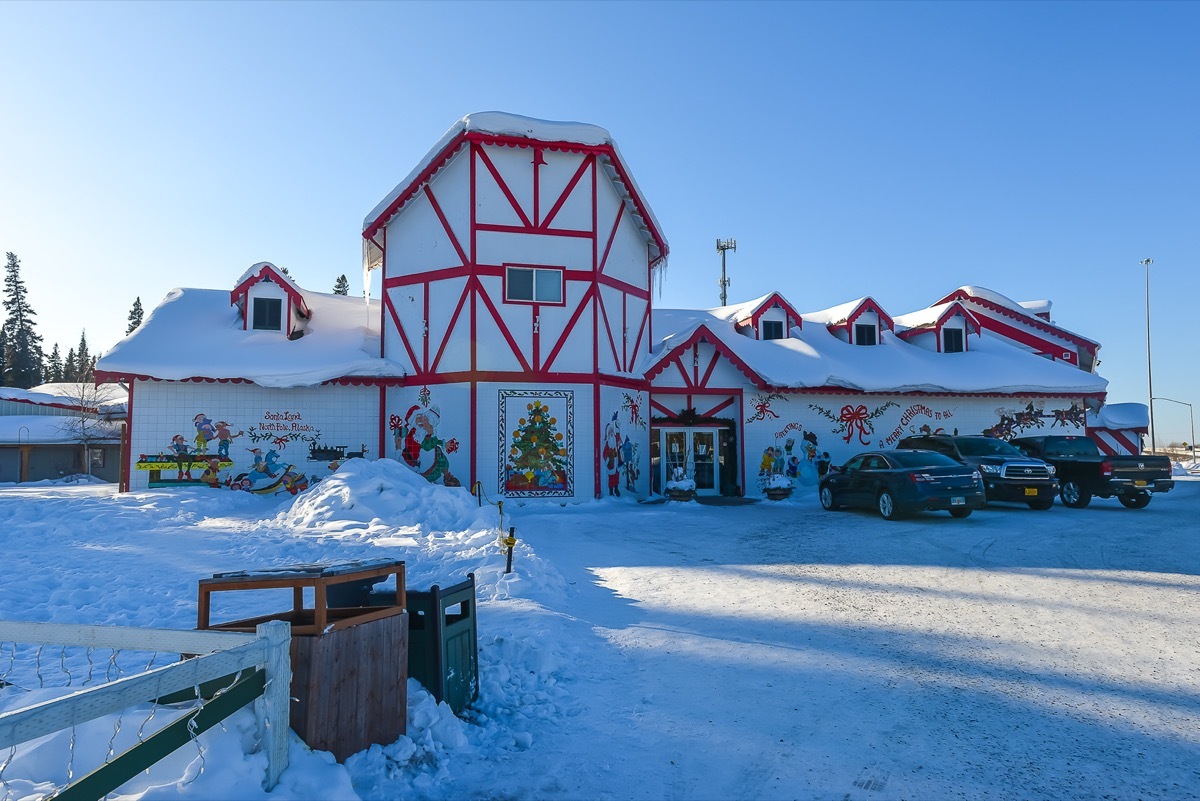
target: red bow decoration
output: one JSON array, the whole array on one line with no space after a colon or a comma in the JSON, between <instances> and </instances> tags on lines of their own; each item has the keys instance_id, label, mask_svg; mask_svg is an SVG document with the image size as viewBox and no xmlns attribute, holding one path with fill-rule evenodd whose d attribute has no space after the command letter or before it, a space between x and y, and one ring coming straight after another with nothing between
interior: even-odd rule
<instances>
[{"instance_id":1,"label":"red bow decoration","mask_svg":"<svg viewBox=\"0 0 1200 801\"><path fill-rule=\"evenodd\" d=\"M866 439L868 415L867 408L861 404L855 407L848 404L842 407L839 419L845 426L845 441L849 443L857 428L860 443L868 446L870 441Z\"/></svg>"}]
</instances>

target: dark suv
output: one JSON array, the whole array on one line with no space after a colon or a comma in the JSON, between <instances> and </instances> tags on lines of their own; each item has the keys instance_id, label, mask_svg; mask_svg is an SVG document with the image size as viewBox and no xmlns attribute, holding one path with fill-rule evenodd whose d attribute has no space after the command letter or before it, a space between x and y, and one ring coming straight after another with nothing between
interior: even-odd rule
<instances>
[{"instance_id":1,"label":"dark suv","mask_svg":"<svg viewBox=\"0 0 1200 801\"><path fill-rule=\"evenodd\" d=\"M902 438L896 447L931 450L944 454L961 463L978 469L984 481L987 501L1010 501L1025 502L1031 509L1045 510L1051 508L1058 486L1054 467L1044 461L1027 456L1005 441L980 435L921 435Z\"/></svg>"}]
</instances>

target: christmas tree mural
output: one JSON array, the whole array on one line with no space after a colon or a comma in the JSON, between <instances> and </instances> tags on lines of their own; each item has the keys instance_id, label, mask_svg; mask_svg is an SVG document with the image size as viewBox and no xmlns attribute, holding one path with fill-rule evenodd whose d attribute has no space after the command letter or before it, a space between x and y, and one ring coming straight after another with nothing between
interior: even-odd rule
<instances>
[{"instance_id":1,"label":"christmas tree mural","mask_svg":"<svg viewBox=\"0 0 1200 801\"><path fill-rule=\"evenodd\" d=\"M521 397L509 397L506 406L507 417L511 427L506 444L506 455L504 465L504 492L526 495L570 494L570 454L569 431L560 430L564 425L554 407L564 402L554 404L550 398L525 396ZM569 400L564 408L569 416Z\"/></svg>"}]
</instances>

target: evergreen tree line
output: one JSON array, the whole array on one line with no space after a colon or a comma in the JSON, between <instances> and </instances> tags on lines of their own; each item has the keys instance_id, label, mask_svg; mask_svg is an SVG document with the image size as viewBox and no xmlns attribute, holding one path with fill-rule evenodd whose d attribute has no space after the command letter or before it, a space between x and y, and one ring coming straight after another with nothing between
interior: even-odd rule
<instances>
[{"instance_id":1,"label":"evergreen tree line","mask_svg":"<svg viewBox=\"0 0 1200 801\"><path fill-rule=\"evenodd\" d=\"M29 300L27 290L20 274L20 261L14 253L7 252L3 306L6 317L0 331L0 385L25 389L51 382L93 382L96 357L90 353L85 332L81 333L78 345L69 349L65 357L61 353L59 345L55 343L48 356L44 353L42 336L37 332L36 314Z\"/></svg>"},{"instance_id":2,"label":"evergreen tree line","mask_svg":"<svg viewBox=\"0 0 1200 801\"><path fill-rule=\"evenodd\" d=\"M27 389L45 383L71 382L94 383L95 356L90 353L86 337L86 331L82 332L78 345L70 349L64 358L56 341L48 356L44 352L42 339L36 328L36 314L29 301L25 285L20 275L20 261L14 253L7 252L3 307L7 317L0 329L0 385ZM129 314L126 334L132 333L143 321L143 306L137 296ZM348 295L349 283L344 274L335 281L334 292L341 295Z\"/></svg>"}]
</instances>

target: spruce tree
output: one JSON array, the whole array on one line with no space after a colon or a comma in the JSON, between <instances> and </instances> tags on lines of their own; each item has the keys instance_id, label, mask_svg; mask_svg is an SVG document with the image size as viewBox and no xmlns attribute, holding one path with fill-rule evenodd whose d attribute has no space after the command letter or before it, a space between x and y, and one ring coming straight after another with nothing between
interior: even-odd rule
<instances>
[{"instance_id":1,"label":"spruce tree","mask_svg":"<svg viewBox=\"0 0 1200 801\"><path fill-rule=\"evenodd\" d=\"M81 338L75 354L75 369L76 377L74 380L80 382L91 382L93 379L92 368L94 361L89 352L86 337L86 331L81 334Z\"/></svg>"},{"instance_id":2,"label":"spruce tree","mask_svg":"<svg viewBox=\"0 0 1200 801\"><path fill-rule=\"evenodd\" d=\"M135 300L128 317L128 326L126 331L126 335L132 333L135 329L139 327L143 319L143 308L139 296Z\"/></svg>"},{"instance_id":3,"label":"spruce tree","mask_svg":"<svg viewBox=\"0 0 1200 801\"><path fill-rule=\"evenodd\" d=\"M6 327L0 325L0 386L7 386L7 371L6 367L7 363L7 332Z\"/></svg>"},{"instance_id":4,"label":"spruce tree","mask_svg":"<svg viewBox=\"0 0 1200 801\"><path fill-rule=\"evenodd\" d=\"M4 324L6 333L5 364L5 383L10 386L27 389L41 382L43 357L41 336L36 332L36 313L29 304L26 287L20 276L20 261L14 253L8 251L6 268L4 308L8 316Z\"/></svg>"},{"instance_id":5,"label":"spruce tree","mask_svg":"<svg viewBox=\"0 0 1200 801\"><path fill-rule=\"evenodd\" d=\"M48 360L46 367L45 381L49 383L61 383L63 380L63 363L60 350L58 343L55 343Z\"/></svg>"},{"instance_id":6,"label":"spruce tree","mask_svg":"<svg viewBox=\"0 0 1200 801\"><path fill-rule=\"evenodd\" d=\"M77 362L74 348L71 348L68 353L63 365L62 382L74 382L78 380L77 375Z\"/></svg>"},{"instance_id":7,"label":"spruce tree","mask_svg":"<svg viewBox=\"0 0 1200 801\"><path fill-rule=\"evenodd\" d=\"M349 283L345 274L341 274L336 281L333 289L333 293L339 295L348 295L349 289Z\"/></svg>"}]
</instances>

